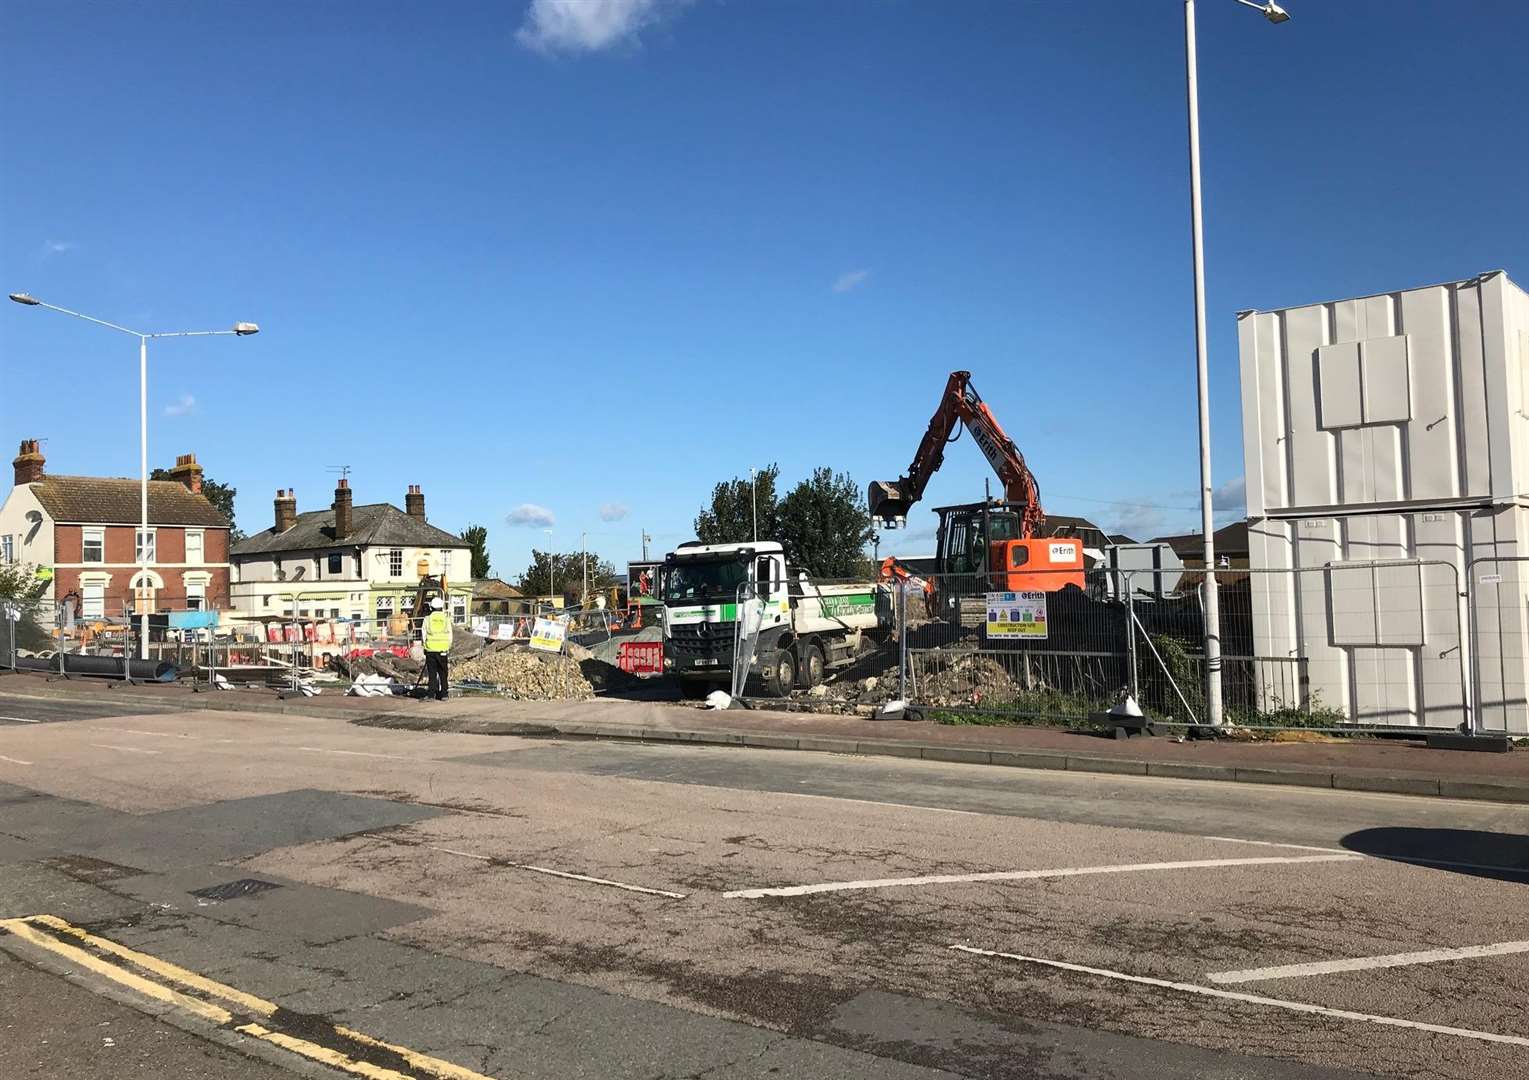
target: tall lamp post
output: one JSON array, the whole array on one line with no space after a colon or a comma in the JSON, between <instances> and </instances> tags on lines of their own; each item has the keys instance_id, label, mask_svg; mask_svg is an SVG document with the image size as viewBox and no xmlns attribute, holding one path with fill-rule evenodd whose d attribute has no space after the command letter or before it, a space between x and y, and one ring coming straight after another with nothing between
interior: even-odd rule
<instances>
[{"instance_id":1,"label":"tall lamp post","mask_svg":"<svg viewBox=\"0 0 1529 1080\"><path fill-rule=\"evenodd\" d=\"M750 472L752 516L753 524L752 532L754 543L758 542L757 494L757 475L755 467L750 467Z\"/></svg>"},{"instance_id":2,"label":"tall lamp post","mask_svg":"<svg viewBox=\"0 0 1529 1080\"><path fill-rule=\"evenodd\" d=\"M1195 0L1185 0L1185 33L1191 214L1198 400L1198 415L1204 572L1203 586L1206 720L1213 728L1223 725L1222 667L1218 589L1215 574L1214 533L1210 433L1210 417L1203 256L1203 238L1195 17ZM1273 0L1261 3L1254 0L1236 0L1242 5L1259 11L1273 24L1283 23L1291 17Z\"/></svg>"},{"instance_id":3,"label":"tall lamp post","mask_svg":"<svg viewBox=\"0 0 1529 1080\"><path fill-rule=\"evenodd\" d=\"M148 587L150 562L148 548L149 533L147 443L147 341L152 338L208 336L249 336L260 332L255 323L241 322L226 330L162 332L141 332L57 306L45 303L25 293L10 293L9 298L14 302L27 306L44 308L100 325L139 338L140 412L140 536L137 544L140 590ZM139 653L141 659L148 659L149 615L146 604L141 613ZM135 591L135 602L141 593Z\"/></svg>"},{"instance_id":4,"label":"tall lamp post","mask_svg":"<svg viewBox=\"0 0 1529 1080\"><path fill-rule=\"evenodd\" d=\"M549 528L543 530L548 539L548 549L547 556L549 579L549 605L555 611L555 564L551 550L553 530Z\"/></svg>"}]
</instances>

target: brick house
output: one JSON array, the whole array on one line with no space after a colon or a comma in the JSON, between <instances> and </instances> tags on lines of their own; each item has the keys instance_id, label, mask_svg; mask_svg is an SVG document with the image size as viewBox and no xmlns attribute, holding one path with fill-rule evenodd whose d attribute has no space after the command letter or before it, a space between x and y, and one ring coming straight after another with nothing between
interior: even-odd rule
<instances>
[{"instance_id":1,"label":"brick house","mask_svg":"<svg viewBox=\"0 0 1529 1080\"><path fill-rule=\"evenodd\" d=\"M44 600L69 605L82 618L119 617L137 612L136 597L141 596L151 612L228 608L230 588L229 540L231 523L201 492L202 469L192 454L180 456L171 472L175 480L149 482L148 581L139 581L140 480L132 478L47 475L37 440L24 440L14 461L14 485L0 509L0 561L30 563L53 575Z\"/></svg>"}]
</instances>

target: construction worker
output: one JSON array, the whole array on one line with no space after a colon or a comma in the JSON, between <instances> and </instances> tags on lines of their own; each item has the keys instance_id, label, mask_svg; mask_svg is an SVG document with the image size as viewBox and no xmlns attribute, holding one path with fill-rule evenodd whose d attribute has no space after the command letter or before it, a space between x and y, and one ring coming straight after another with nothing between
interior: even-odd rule
<instances>
[{"instance_id":1,"label":"construction worker","mask_svg":"<svg viewBox=\"0 0 1529 1080\"><path fill-rule=\"evenodd\" d=\"M448 655L453 639L453 628L440 597L435 597L430 602L431 611L423 621L423 646L425 653L425 666L428 680L427 695L443 701L448 697Z\"/></svg>"}]
</instances>

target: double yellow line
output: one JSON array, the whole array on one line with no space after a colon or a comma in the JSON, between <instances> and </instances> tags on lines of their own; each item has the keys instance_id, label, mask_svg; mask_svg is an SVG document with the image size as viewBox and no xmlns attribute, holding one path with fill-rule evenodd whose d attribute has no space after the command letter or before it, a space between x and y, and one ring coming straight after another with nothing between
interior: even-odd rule
<instances>
[{"instance_id":1,"label":"double yellow line","mask_svg":"<svg viewBox=\"0 0 1529 1080\"><path fill-rule=\"evenodd\" d=\"M340 1025L331 1025L334 1047L282 1031L282 1010L274 1003L88 932L50 914L0 920L0 930L146 997L307 1058L371 1080L493 1080L483 1074L399 1045L388 1043ZM365 1060L378 1050L395 1064L408 1067L408 1072Z\"/></svg>"}]
</instances>

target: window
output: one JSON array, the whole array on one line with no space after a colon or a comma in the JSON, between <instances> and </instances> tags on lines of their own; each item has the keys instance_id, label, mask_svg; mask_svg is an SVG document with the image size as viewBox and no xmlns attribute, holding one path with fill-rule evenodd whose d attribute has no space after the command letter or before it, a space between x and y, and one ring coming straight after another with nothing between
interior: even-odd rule
<instances>
[{"instance_id":1,"label":"window","mask_svg":"<svg viewBox=\"0 0 1529 1080\"><path fill-rule=\"evenodd\" d=\"M340 610L338 607L330 608L330 617L333 619L338 619L340 616Z\"/></svg>"},{"instance_id":2,"label":"window","mask_svg":"<svg viewBox=\"0 0 1529 1080\"><path fill-rule=\"evenodd\" d=\"M465 624L467 617L467 610L466 599L459 597L452 597L452 618L454 623L461 624Z\"/></svg>"},{"instance_id":3,"label":"window","mask_svg":"<svg viewBox=\"0 0 1529 1080\"><path fill-rule=\"evenodd\" d=\"M335 552L337 553L330 553L327 557L327 570L330 575L343 575L343 553Z\"/></svg>"},{"instance_id":4,"label":"window","mask_svg":"<svg viewBox=\"0 0 1529 1080\"><path fill-rule=\"evenodd\" d=\"M266 609L270 609L272 605L272 596L268 595L264 595L262 598L262 606Z\"/></svg>"},{"instance_id":5,"label":"window","mask_svg":"<svg viewBox=\"0 0 1529 1080\"><path fill-rule=\"evenodd\" d=\"M157 551L156 530L151 528L146 532L142 530L135 530L135 552L134 559L135 563L152 563L157 561Z\"/></svg>"},{"instance_id":6,"label":"window","mask_svg":"<svg viewBox=\"0 0 1529 1080\"><path fill-rule=\"evenodd\" d=\"M85 528L82 534L82 563L104 563L104 528Z\"/></svg>"},{"instance_id":7,"label":"window","mask_svg":"<svg viewBox=\"0 0 1529 1080\"><path fill-rule=\"evenodd\" d=\"M379 622L389 620L393 613L393 607L394 601L392 596L378 596L376 599L376 617Z\"/></svg>"},{"instance_id":8,"label":"window","mask_svg":"<svg viewBox=\"0 0 1529 1080\"><path fill-rule=\"evenodd\" d=\"M0 563L8 564L14 562L14 555L13 538L11 534L6 534L0 537Z\"/></svg>"},{"instance_id":9,"label":"window","mask_svg":"<svg viewBox=\"0 0 1529 1080\"><path fill-rule=\"evenodd\" d=\"M187 581L186 586L186 593L187 609L193 611L203 610L206 606L206 586L200 582Z\"/></svg>"},{"instance_id":10,"label":"window","mask_svg":"<svg viewBox=\"0 0 1529 1080\"><path fill-rule=\"evenodd\" d=\"M403 553L401 549L391 549L388 556L389 562L389 572L391 577L401 577L403 574Z\"/></svg>"},{"instance_id":11,"label":"window","mask_svg":"<svg viewBox=\"0 0 1529 1080\"><path fill-rule=\"evenodd\" d=\"M185 562L189 565L200 565L205 561L204 554L204 531L188 529L185 533Z\"/></svg>"},{"instance_id":12,"label":"window","mask_svg":"<svg viewBox=\"0 0 1529 1080\"><path fill-rule=\"evenodd\" d=\"M98 619L104 617L104 583L82 581L80 586L81 600L80 614L82 619Z\"/></svg>"},{"instance_id":13,"label":"window","mask_svg":"<svg viewBox=\"0 0 1529 1080\"><path fill-rule=\"evenodd\" d=\"M452 551L449 549L440 549L441 573L442 580L447 580L450 576L450 571Z\"/></svg>"}]
</instances>

